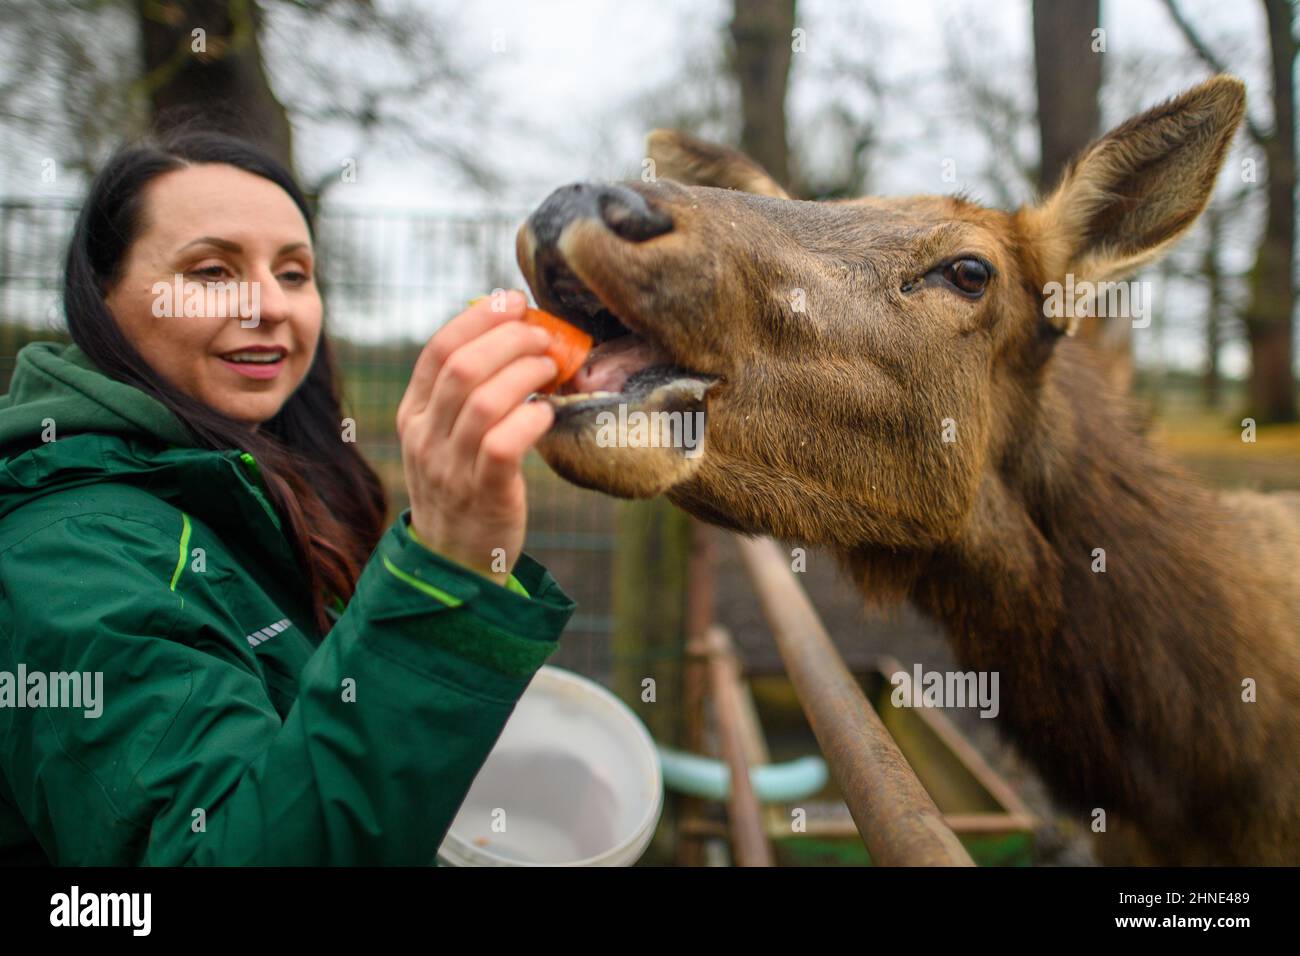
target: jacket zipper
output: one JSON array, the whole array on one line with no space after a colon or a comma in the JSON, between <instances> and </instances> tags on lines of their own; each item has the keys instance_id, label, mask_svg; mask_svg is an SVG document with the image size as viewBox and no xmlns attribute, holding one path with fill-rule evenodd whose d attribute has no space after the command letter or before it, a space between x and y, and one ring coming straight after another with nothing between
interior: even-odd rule
<instances>
[{"instance_id":1,"label":"jacket zipper","mask_svg":"<svg viewBox=\"0 0 1300 956\"><path fill-rule=\"evenodd\" d=\"M250 489L272 521L275 528L283 534L283 527L279 516L267 497L269 490L262 478L260 466L252 454L242 450L239 454L239 458L250 478Z\"/></svg>"},{"instance_id":2,"label":"jacket zipper","mask_svg":"<svg viewBox=\"0 0 1300 956\"><path fill-rule=\"evenodd\" d=\"M276 526L283 536L282 526L279 518L266 496L266 485L262 478L260 465L252 454L245 451L240 451L239 458L246 470L250 473L253 483L251 489ZM345 602L337 595L331 594L330 606L325 607L325 614L334 621L338 619L346 608Z\"/></svg>"}]
</instances>

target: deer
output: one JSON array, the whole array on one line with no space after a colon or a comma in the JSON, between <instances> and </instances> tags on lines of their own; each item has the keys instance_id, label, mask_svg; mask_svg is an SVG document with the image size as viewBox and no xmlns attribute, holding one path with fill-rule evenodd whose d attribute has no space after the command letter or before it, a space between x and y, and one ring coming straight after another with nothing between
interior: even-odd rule
<instances>
[{"instance_id":1,"label":"deer","mask_svg":"<svg viewBox=\"0 0 1300 956\"><path fill-rule=\"evenodd\" d=\"M586 329L597 343L581 372L553 396L554 423L536 447L551 469L572 483L626 499L665 496L695 517L724 529L827 549L869 604L887 608L906 600L943 627L960 667L1001 675L1000 730L1041 775L1057 802L1087 827L1104 818L1096 853L1103 864L1242 865L1300 863L1300 494L1212 491L1163 452L1070 317L1046 306L1052 284L1118 282L1162 256L1204 211L1246 106L1244 84L1220 74L1126 121L1082 150L1050 194L1012 212L990 209L965 196L870 197L818 202L796 200L745 155L678 131L656 130L648 136L647 176L623 183L574 183L552 192L519 229L515 248L522 275L540 306ZM653 415L705 414L702 446L691 450L598 437L619 404Z\"/></svg>"}]
</instances>

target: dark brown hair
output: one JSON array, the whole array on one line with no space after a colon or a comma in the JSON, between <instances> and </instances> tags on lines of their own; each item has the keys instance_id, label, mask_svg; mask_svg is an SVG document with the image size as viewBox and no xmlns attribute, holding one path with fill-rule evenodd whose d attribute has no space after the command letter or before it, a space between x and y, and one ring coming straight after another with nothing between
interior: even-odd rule
<instances>
[{"instance_id":1,"label":"dark brown hair","mask_svg":"<svg viewBox=\"0 0 1300 956\"><path fill-rule=\"evenodd\" d=\"M257 428L228 417L167 383L150 367L122 333L105 302L105 293L120 277L129 249L142 227L144 187L159 175L193 163L225 163L278 184L299 207L314 239L313 215L307 200L286 168L257 147L223 133L187 130L118 152L94 179L79 216L66 259L63 297L71 339L110 377L138 388L161 402L190 430L199 446L216 450L240 449L252 453L308 578L315 622L323 635L333 623L325 609L337 598L345 602L351 597L361 570L383 532L387 510L383 485L354 445L340 440L342 410L332 350L323 330L312 367L303 382L274 417Z\"/></svg>"}]
</instances>

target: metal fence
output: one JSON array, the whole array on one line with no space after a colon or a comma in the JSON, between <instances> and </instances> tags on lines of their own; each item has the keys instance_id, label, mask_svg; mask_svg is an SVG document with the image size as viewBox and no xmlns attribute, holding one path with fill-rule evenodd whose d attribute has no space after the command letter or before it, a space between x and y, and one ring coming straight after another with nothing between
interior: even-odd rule
<instances>
[{"instance_id":1,"label":"metal fence","mask_svg":"<svg viewBox=\"0 0 1300 956\"><path fill-rule=\"evenodd\" d=\"M393 418L419 348L440 325L463 309L470 297L521 284L513 254L514 234L524 212L500 211L477 214L361 209L326 205L317 216L318 275L326 302L326 328L336 348L345 381L346 413L355 419L358 442L389 488L395 513L407 505ZM580 606L551 662L604 680L610 668L608 636L611 630L610 568L614 539L614 501L563 483L533 454L525 463L530 489L530 514L526 549L552 571ZM44 199L32 201L0 201L0 392L7 391L16 353L28 341L66 337L59 294L63 254L78 211L74 202Z\"/></svg>"}]
</instances>

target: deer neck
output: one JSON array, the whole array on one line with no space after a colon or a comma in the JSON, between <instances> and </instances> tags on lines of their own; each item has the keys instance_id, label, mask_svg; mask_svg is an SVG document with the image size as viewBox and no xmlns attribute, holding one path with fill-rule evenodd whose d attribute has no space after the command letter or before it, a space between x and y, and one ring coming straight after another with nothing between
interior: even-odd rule
<instances>
[{"instance_id":1,"label":"deer neck","mask_svg":"<svg viewBox=\"0 0 1300 956\"><path fill-rule=\"evenodd\" d=\"M1023 436L1002 467L987 474L966 531L953 545L913 558L909 591L913 604L945 625L960 667L1000 673L1002 724L1067 803L1130 808L1134 816L1145 814L1142 806L1168 808L1171 821L1190 798L1176 790L1191 776L1206 783L1204 754L1231 764L1232 734L1240 719L1226 713L1238 696L1242 667L1230 639L1244 630L1241 594L1231 594L1222 569L1236 561L1217 526L1220 512L1212 496L1200 491L1112 411L1099 378L1066 363L1044 383L1037 420L1024 422Z\"/></svg>"},{"instance_id":2,"label":"deer neck","mask_svg":"<svg viewBox=\"0 0 1300 956\"><path fill-rule=\"evenodd\" d=\"M1222 532L1225 522L1221 504L1141 435L1123 397L1113 393L1079 348L1062 349L1038 393L1017 416L1018 428L997 468L986 471L971 519L959 540L929 556L912 596L958 632L1002 633L1041 641L1065 634L1111 635L1131 651L1202 633L1226 633L1239 623L1236 597L1224 583L1223 564L1233 544ZM1093 640L1086 653L1097 653Z\"/></svg>"}]
</instances>

